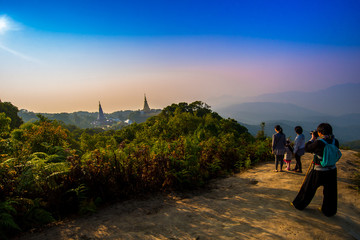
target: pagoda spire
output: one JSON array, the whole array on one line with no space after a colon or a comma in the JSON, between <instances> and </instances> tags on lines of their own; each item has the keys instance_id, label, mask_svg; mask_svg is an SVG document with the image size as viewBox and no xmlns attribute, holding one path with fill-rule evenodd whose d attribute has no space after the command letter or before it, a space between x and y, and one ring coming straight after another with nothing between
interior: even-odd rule
<instances>
[{"instance_id":1,"label":"pagoda spire","mask_svg":"<svg viewBox=\"0 0 360 240\"><path fill-rule=\"evenodd\" d=\"M146 96L146 94L144 94L144 106L143 111L146 112L150 112L150 108L147 101Z\"/></svg>"},{"instance_id":2,"label":"pagoda spire","mask_svg":"<svg viewBox=\"0 0 360 240\"><path fill-rule=\"evenodd\" d=\"M106 118L103 112L100 101L99 102L99 109L97 121L101 122L105 122L106 120Z\"/></svg>"}]
</instances>

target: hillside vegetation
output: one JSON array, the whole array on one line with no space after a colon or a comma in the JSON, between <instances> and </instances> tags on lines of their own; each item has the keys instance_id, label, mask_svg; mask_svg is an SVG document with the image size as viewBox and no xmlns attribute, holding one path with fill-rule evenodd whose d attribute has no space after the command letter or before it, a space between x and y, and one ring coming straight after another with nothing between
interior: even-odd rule
<instances>
[{"instance_id":1,"label":"hillside vegetation","mask_svg":"<svg viewBox=\"0 0 360 240\"><path fill-rule=\"evenodd\" d=\"M272 159L270 148L271 141L260 135L255 139L245 127L230 119L224 119L211 110L209 106L201 102L195 102L190 104L184 103L174 104L163 109L161 113L140 124L133 124L120 130L100 131L63 126L58 122L39 115L37 121L23 124L18 127L11 127L12 118L8 117L6 113L1 113L0 118L1 135L0 142L0 239L13 235L21 231L40 226L73 213L82 214L95 211L100 204L141 194L158 191L180 190L201 187L211 179L229 174L249 167L256 162Z\"/></svg>"}]
</instances>

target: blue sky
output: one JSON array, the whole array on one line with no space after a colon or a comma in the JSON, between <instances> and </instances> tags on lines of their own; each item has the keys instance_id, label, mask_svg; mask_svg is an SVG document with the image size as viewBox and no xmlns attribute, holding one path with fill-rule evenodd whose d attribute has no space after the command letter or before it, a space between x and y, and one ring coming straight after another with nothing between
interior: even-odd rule
<instances>
[{"instance_id":1,"label":"blue sky","mask_svg":"<svg viewBox=\"0 0 360 240\"><path fill-rule=\"evenodd\" d=\"M242 37L335 45L344 46L360 46L360 31L356 31L360 24L360 2L356 0L334 1L210 1L159 1L90 1L86 0L74 1L21 1L15 0L7 1L1 0L0 4L2 12L25 24L29 27L40 31L81 35L120 36L131 37L138 36L217 36Z\"/></svg>"},{"instance_id":2,"label":"blue sky","mask_svg":"<svg viewBox=\"0 0 360 240\"><path fill-rule=\"evenodd\" d=\"M98 100L102 101L105 112L142 108L142 96L146 92L151 107L164 107L174 102L199 100L208 101L226 95L237 97L250 96L270 92L299 90L308 91L348 82L359 82L360 50L360 1L170 1L93 1L0 1L0 79L1 83L0 98L5 101L10 101L22 108L35 111L52 112L85 110L96 111ZM1 25L1 18L7 27ZM212 106L218 102L209 102Z\"/></svg>"}]
</instances>

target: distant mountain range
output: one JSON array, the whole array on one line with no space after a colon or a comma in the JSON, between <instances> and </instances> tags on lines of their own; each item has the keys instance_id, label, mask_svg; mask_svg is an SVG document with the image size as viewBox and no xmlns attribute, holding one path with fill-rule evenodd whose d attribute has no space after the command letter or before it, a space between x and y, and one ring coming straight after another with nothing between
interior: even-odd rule
<instances>
[{"instance_id":1,"label":"distant mountain range","mask_svg":"<svg viewBox=\"0 0 360 240\"><path fill-rule=\"evenodd\" d=\"M329 122L334 128L334 132L341 142L348 142L360 139L360 84L345 84L335 86L322 90L314 92L286 92L274 94L268 94L246 99L249 102L242 102L224 107L215 108L215 111L225 118L230 117L244 124L252 134L256 134L260 129L260 123L265 121L266 125L265 132L270 137L274 132L273 127L277 124L281 124L286 134L295 138L294 127L300 125L304 128L305 132L315 129L320 122Z\"/></svg>"}]
</instances>

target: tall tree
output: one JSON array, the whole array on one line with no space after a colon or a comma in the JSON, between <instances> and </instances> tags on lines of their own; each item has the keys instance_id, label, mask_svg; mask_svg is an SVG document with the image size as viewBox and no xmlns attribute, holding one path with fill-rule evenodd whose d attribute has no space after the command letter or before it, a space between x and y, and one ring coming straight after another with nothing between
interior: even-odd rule
<instances>
[{"instance_id":1,"label":"tall tree","mask_svg":"<svg viewBox=\"0 0 360 240\"><path fill-rule=\"evenodd\" d=\"M7 117L9 117L11 120L10 126L11 130L17 128L23 123L22 119L18 116L18 112L19 112L18 108L9 102L1 102L0 100L0 113L5 113Z\"/></svg>"}]
</instances>

